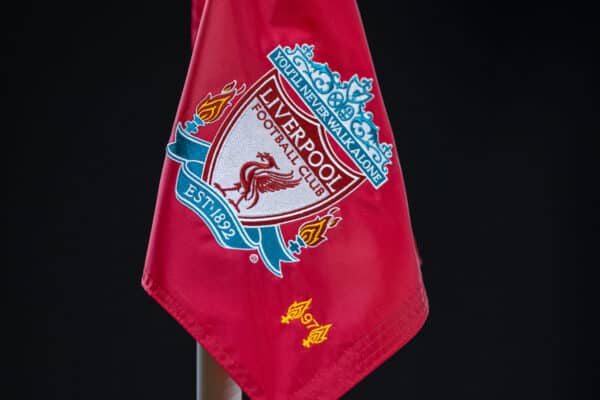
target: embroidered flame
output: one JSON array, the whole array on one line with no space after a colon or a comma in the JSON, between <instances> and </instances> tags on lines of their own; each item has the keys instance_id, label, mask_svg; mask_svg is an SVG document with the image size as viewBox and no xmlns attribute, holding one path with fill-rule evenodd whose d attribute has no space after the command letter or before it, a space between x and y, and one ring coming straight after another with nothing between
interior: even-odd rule
<instances>
[{"instance_id":1,"label":"embroidered flame","mask_svg":"<svg viewBox=\"0 0 600 400\"><path fill-rule=\"evenodd\" d=\"M219 119L222 115L224 110L231 104L230 100L239 95L245 91L245 84L238 88L235 87L237 82L234 80L222 88L221 93L213 95L209 92L203 100L199 104L196 109L196 114L206 123L212 123Z\"/></svg>"},{"instance_id":2,"label":"embroidered flame","mask_svg":"<svg viewBox=\"0 0 600 400\"><path fill-rule=\"evenodd\" d=\"M299 229L298 234L307 246L314 247L318 246L322 242L328 238L324 235L329 228L334 228L342 218L333 216L333 214L340 209L334 207L323 217L316 216L315 220L303 224Z\"/></svg>"},{"instance_id":3,"label":"embroidered flame","mask_svg":"<svg viewBox=\"0 0 600 400\"><path fill-rule=\"evenodd\" d=\"M313 298L308 298L310 299L304 301L298 302L295 301L288 307L287 314L281 317L281 324L289 324L290 320L301 319L304 314L306 310L310 307Z\"/></svg>"},{"instance_id":4,"label":"embroidered flame","mask_svg":"<svg viewBox=\"0 0 600 400\"><path fill-rule=\"evenodd\" d=\"M327 340L327 334L333 324L326 324L328 325L323 325L311 330L307 338L302 341L302 345L307 348L310 348L314 344L319 344Z\"/></svg>"}]
</instances>

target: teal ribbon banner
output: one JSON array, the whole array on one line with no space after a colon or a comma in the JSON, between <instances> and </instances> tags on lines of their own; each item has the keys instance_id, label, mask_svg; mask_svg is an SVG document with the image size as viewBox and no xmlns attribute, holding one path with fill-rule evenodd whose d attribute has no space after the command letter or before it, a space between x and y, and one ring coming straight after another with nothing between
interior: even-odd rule
<instances>
[{"instance_id":1,"label":"teal ribbon banner","mask_svg":"<svg viewBox=\"0 0 600 400\"><path fill-rule=\"evenodd\" d=\"M167 156L181 165L176 185L176 196L179 201L198 215L208 227L219 245L227 249L250 250L256 250L267 269L276 276L282 277L281 262L294 262L298 261L286 246L283 239L279 225L259 227L246 227L242 225L237 216L221 194L201 179L207 156L211 143L194 137L178 123L176 130L175 141L167 146Z\"/></svg>"}]
</instances>

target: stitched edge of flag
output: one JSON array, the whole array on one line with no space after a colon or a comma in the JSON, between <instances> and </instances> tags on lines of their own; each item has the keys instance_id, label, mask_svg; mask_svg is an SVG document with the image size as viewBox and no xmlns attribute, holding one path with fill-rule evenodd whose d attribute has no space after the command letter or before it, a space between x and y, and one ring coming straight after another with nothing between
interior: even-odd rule
<instances>
[{"instance_id":1,"label":"stitched edge of flag","mask_svg":"<svg viewBox=\"0 0 600 400\"><path fill-rule=\"evenodd\" d=\"M326 370L321 369L288 399L339 398L394 354L416 335L422 327L428 315L428 300L421 278L417 285L400 305L400 310L394 317L388 318L377 324L371 326L370 332L364 335L349 348L345 350L338 360ZM173 316L218 362L252 399L266 399L265 391L247 374L248 369L239 365L200 325L186 310L184 305L172 296L147 273L143 274L142 285L146 292Z\"/></svg>"},{"instance_id":2,"label":"stitched edge of flag","mask_svg":"<svg viewBox=\"0 0 600 400\"><path fill-rule=\"evenodd\" d=\"M149 273L145 272L142 278L142 286L149 295L156 301L184 327L192 337L200 343L204 348L228 373L243 389L246 393L250 395L254 398L266 398L263 389L246 373L247 369L239 365L218 343L213 336L209 335L196 320L190 315L185 306L152 278Z\"/></svg>"},{"instance_id":3,"label":"stitched edge of flag","mask_svg":"<svg viewBox=\"0 0 600 400\"><path fill-rule=\"evenodd\" d=\"M368 333L343 352L339 359L327 369L321 369L297 391L290 397L298 400L303 399L330 398L339 398L409 342L420 330L426 321L429 310L428 300L421 278L412 292L399 306L400 310L394 317L388 318L371 327Z\"/></svg>"},{"instance_id":4,"label":"stitched edge of flag","mask_svg":"<svg viewBox=\"0 0 600 400\"><path fill-rule=\"evenodd\" d=\"M291 399L339 398L399 350L418 333L427 318L429 308L424 286L420 280L418 285L406 299L400 303L400 312L392 317L385 319L378 324L371 327L370 332L362 336L362 338L344 352L332 367L325 371L321 369L298 390L292 394ZM207 333L193 317L186 311L184 306L153 279L148 272L142 276L142 287L190 333L219 363L250 397L257 399L266 399L265 391L247 374L248 369L241 366L224 350L212 336ZM335 388L335 393L331 393L331 388Z\"/></svg>"}]
</instances>

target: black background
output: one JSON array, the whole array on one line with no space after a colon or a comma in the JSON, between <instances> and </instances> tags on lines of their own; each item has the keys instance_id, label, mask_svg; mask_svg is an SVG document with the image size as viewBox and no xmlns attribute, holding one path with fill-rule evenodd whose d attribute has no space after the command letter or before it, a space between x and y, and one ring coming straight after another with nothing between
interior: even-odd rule
<instances>
[{"instance_id":1,"label":"black background","mask_svg":"<svg viewBox=\"0 0 600 400\"><path fill-rule=\"evenodd\" d=\"M597 345L582 343L586 337L594 339L597 331L582 328L582 321L595 318L596 312L584 313L582 265L591 263L578 252L582 243L576 231L579 194L576 187L579 136L591 131L591 95L593 14L546 3L450 1L359 2L401 159L431 307L429 320L415 339L343 397L347 399L401 398L406 399L560 399L593 398L590 379L598 375L598 366L583 370L582 357L593 359ZM140 281L165 145L171 128L190 55L189 1L39 2L23 2L3 15L7 26L4 68L8 86L2 93L11 106L5 109L4 192L9 240L3 269L10 289L3 292L6 317L12 322L3 329L16 337L5 341L7 374L2 375L27 399L192 399L194 395L194 342L183 329L142 291Z\"/></svg>"}]
</instances>

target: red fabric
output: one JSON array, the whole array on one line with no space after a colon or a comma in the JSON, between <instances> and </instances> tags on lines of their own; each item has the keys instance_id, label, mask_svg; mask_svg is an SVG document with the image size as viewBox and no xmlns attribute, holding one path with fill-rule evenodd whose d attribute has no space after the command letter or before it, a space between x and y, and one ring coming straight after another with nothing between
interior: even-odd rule
<instances>
[{"instance_id":1,"label":"red fabric","mask_svg":"<svg viewBox=\"0 0 600 400\"><path fill-rule=\"evenodd\" d=\"M191 15L191 42L193 47L196 39L199 22L204 10L206 0L192 0Z\"/></svg>"},{"instance_id":2,"label":"red fabric","mask_svg":"<svg viewBox=\"0 0 600 400\"><path fill-rule=\"evenodd\" d=\"M364 178L354 191L325 209L279 225L286 243L296 238L301 225L323 216L335 205L335 216L342 219L325 233L326 240L297 254L299 262L281 263L282 278L270 272L255 251L227 249L219 245L203 220L176 198L176 184L181 165L168 157L164 165L142 283L144 288L221 364L248 395L255 399L319 399L338 398L410 340L424 323L428 308L420 271L420 263L411 229L407 202L399 161L394 147L386 183L377 189ZM379 130L379 142L393 143L393 135L384 107L357 7L353 0L291 2L282 0L259 1L241 0L195 0L192 28L198 30L188 74L169 143L174 143L176 124L191 120L199 104L208 94L215 95L235 79L238 87L245 84L245 91L231 100L221 119L199 128L195 136L213 144L235 109L252 95L252 86L274 68L267 55L277 47L308 43L314 45L314 61L325 63L347 81L353 76L373 78L373 99L365 104ZM301 345L312 329L300 319L282 323L290 305L309 299L313 300L304 315L310 314L320 325L331 324L326 340L308 347ZM338 159L362 177L361 171L335 141L326 135ZM287 96L306 113L310 113L289 84L284 83ZM278 194L262 194L264 199Z\"/></svg>"}]
</instances>

